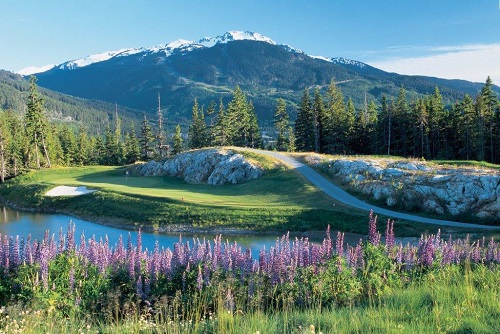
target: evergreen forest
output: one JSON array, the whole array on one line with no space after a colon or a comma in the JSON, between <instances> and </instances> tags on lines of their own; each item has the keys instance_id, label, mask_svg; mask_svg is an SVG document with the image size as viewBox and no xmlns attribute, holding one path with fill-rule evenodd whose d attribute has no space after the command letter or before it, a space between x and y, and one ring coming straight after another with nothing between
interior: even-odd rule
<instances>
[{"instance_id":1,"label":"evergreen forest","mask_svg":"<svg viewBox=\"0 0 500 334\"><path fill-rule=\"evenodd\" d=\"M332 81L325 91L305 88L295 120L284 99L277 99L274 111L274 129L260 128L253 104L239 86L234 89L231 100L226 104L221 100L211 102L208 106L200 105L195 97L193 104L190 124L173 124L174 130L170 132L160 106L156 116L149 120L145 115L139 125L128 122L127 126L122 125L123 117L116 111L112 118L103 123L103 129L97 132L95 128L88 129L63 122L50 122L45 109L45 100L38 91L35 77L31 77L28 97L23 108L10 108L0 113L0 176L2 181L32 168L40 169L53 166L106 165L123 165L133 163L139 160L163 159L186 150L212 146L235 146L272 149L282 151L298 151L350 155L358 154L403 156L433 160L474 160L500 163L500 155L495 148L500 146L500 103L489 76L476 96L467 95L446 106L438 87L429 96L410 96L402 86L396 98L383 96L380 101L366 99L362 105L356 105L350 97L346 98L340 88Z\"/></svg>"}]
</instances>

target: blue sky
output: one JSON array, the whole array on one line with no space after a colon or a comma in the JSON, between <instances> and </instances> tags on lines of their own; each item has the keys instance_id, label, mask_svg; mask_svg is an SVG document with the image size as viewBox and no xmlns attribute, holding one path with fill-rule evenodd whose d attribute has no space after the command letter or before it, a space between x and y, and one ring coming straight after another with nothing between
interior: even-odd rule
<instances>
[{"instance_id":1,"label":"blue sky","mask_svg":"<svg viewBox=\"0 0 500 334\"><path fill-rule=\"evenodd\" d=\"M0 4L0 68L15 71L28 67L59 63L97 53L125 48L158 45L178 39L197 40L206 36L216 36L230 30L245 30L262 33L280 44L288 44L309 54L330 57L339 56L359 60L383 69L400 73L429 75L448 78L457 78L483 82L487 75L491 75L495 83L500 84L500 0L406 0L402 1L388 0L306 0L230 1L214 0L208 1L132 0L2 0Z\"/></svg>"}]
</instances>

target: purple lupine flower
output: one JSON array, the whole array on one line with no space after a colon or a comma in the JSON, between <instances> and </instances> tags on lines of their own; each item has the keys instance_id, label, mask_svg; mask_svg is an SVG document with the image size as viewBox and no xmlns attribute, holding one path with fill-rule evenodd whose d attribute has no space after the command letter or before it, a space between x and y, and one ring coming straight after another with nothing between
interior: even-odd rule
<instances>
[{"instance_id":1,"label":"purple lupine flower","mask_svg":"<svg viewBox=\"0 0 500 334\"><path fill-rule=\"evenodd\" d=\"M24 248L24 259L25 263L30 264L30 265L34 263L34 259L31 242L31 234L29 234L26 241Z\"/></svg>"},{"instance_id":2,"label":"purple lupine flower","mask_svg":"<svg viewBox=\"0 0 500 334\"><path fill-rule=\"evenodd\" d=\"M486 261L490 263L494 261L494 257L495 253L496 244L492 236L488 244L486 252Z\"/></svg>"},{"instance_id":3,"label":"purple lupine flower","mask_svg":"<svg viewBox=\"0 0 500 334\"><path fill-rule=\"evenodd\" d=\"M19 266L20 262L19 240L19 236L17 235L14 241L12 237L9 239L10 257L10 261L11 265L13 268L17 268Z\"/></svg>"},{"instance_id":4,"label":"purple lupine flower","mask_svg":"<svg viewBox=\"0 0 500 334\"><path fill-rule=\"evenodd\" d=\"M128 258L128 269L129 277L132 282L135 280L135 252L131 251Z\"/></svg>"},{"instance_id":5,"label":"purple lupine flower","mask_svg":"<svg viewBox=\"0 0 500 334\"><path fill-rule=\"evenodd\" d=\"M133 252L133 248L131 239L131 235L129 232L128 234L127 247L126 252L127 250L127 258L129 258L131 253Z\"/></svg>"},{"instance_id":6,"label":"purple lupine flower","mask_svg":"<svg viewBox=\"0 0 500 334\"><path fill-rule=\"evenodd\" d=\"M151 277L153 282L156 282L158 278L160 270L160 259L159 244L158 239L155 243L155 246L153 254L151 261Z\"/></svg>"},{"instance_id":7,"label":"purple lupine flower","mask_svg":"<svg viewBox=\"0 0 500 334\"><path fill-rule=\"evenodd\" d=\"M62 254L64 250L65 240L63 233L63 231L62 227L60 227L59 232L58 243L57 254Z\"/></svg>"},{"instance_id":8,"label":"purple lupine flower","mask_svg":"<svg viewBox=\"0 0 500 334\"><path fill-rule=\"evenodd\" d=\"M363 249L362 244L362 240L360 239L355 249L356 263L358 268L360 269L364 269L365 265L365 262Z\"/></svg>"},{"instance_id":9,"label":"purple lupine flower","mask_svg":"<svg viewBox=\"0 0 500 334\"><path fill-rule=\"evenodd\" d=\"M395 239L393 227L394 227L394 221L391 221L389 218L387 222L386 235L385 234L386 239L385 241L386 247L386 251L390 256L395 243Z\"/></svg>"},{"instance_id":10,"label":"purple lupine flower","mask_svg":"<svg viewBox=\"0 0 500 334\"><path fill-rule=\"evenodd\" d=\"M7 236L7 235L4 236L3 247L3 264L5 273L9 273L8 272L10 268L10 253L9 240Z\"/></svg>"},{"instance_id":11,"label":"purple lupine flower","mask_svg":"<svg viewBox=\"0 0 500 334\"><path fill-rule=\"evenodd\" d=\"M344 246L344 233L341 233L340 230L337 234L336 245L336 253L338 256L342 256L344 253L343 244Z\"/></svg>"},{"instance_id":12,"label":"purple lupine flower","mask_svg":"<svg viewBox=\"0 0 500 334\"><path fill-rule=\"evenodd\" d=\"M403 263L403 259L404 255L403 247L402 243L400 243L396 254L396 260L398 264L402 264Z\"/></svg>"},{"instance_id":13,"label":"purple lupine flower","mask_svg":"<svg viewBox=\"0 0 500 334\"><path fill-rule=\"evenodd\" d=\"M49 259L51 259L55 257L57 253L57 246L55 240L55 236L53 233L52 235L49 242L48 246L49 252Z\"/></svg>"},{"instance_id":14,"label":"purple lupine flower","mask_svg":"<svg viewBox=\"0 0 500 334\"><path fill-rule=\"evenodd\" d=\"M409 243L408 244L406 248L405 265L405 266L407 270L411 270L413 267L415 262L415 258L416 252L415 248L411 247Z\"/></svg>"},{"instance_id":15,"label":"purple lupine flower","mask_svg":"<svg viewBox=\"0 0 500 334\"><path fill-rule=\"evenodd\" d=\"M203 286L203 277L202 272L201 265L198 265L198 269L197 284L198 291L201 291Z\"/></svg>"},{"instance_id":16,"label":"purple lupine flower","mask_svg":"<svg viewBox=\"0 0 500 334\"><path fill-rule=\"evenodd\" d=\"M71 294L73 293L75 285L75 275L74 277L75 272L74 267L71 267L69 274L69 282L68 287L70 295Z\"/></svg>"},{"instance_id":17,"label":"purple lupine flower","mask_svg":"<svg viewBox=\"0 0 500 334\"><path fill-rule=\"evenodd\" d=\"M377 230L377 216L373 216L373 210L370 211L369 220L369 242L374 245L378 246L380 242L380 234Z\"/></svg>"},{"instance_id":18,"label":"purple lupine flower","mask_svg":"<svg viewBox=\"0 0 500 334\"><path fill-rule=\"evenodd\" d=\"M342 263L340 258L341 257L337 258L337 271L338 273L342 273L343 269L342 267Z\"/></svg>"},{"instance_id":19,"label":"purple lupine flower","mask_svg":"<svg viewBox=\"0 0 500 334\"><path fill-rule=\"evenodd\" d=\"M72 252L76 251L75 250L75 240L74 236L75 232L75 225L71 220L70 223L68 225L67 234L66 247L67 251Z\"/></svg>"},{"instance_id":20,"label":"purple lupine flower","mask_svg":"<svg viewBox=\"0 0 500 334\"><path fill-rule=\"evenodd\" d=\"M141 229L138 230L137 238L136 257L135 255L136 263L136 268L139 273L142 272L142 236Z\"/></svg>"},{"instance_id":21,"label":"purple lupine flower","mask_svg":"<svg viewBox=\"0 0 500 334\"><path fill-rule=\"evenodd\" d=\"M45 242L42 242L41 246L40 269L40 275L43 286L44 291L48 291L48 265L50 254L50 252L49 245L45 244Z\"/></svg>"},{"instance_id":22,"label":"purple lupine flower","mask_svg":"<svg viewBox=\"0 0 500 334\"><path fill-rule=\"evenodd\" d=\"M86 260L85 253L86 255L86 242L84 233L83 231L80 237L80 242L78 251L81 256Z\"/></svg>"},{"instance_id":23,"label":"purple lupine flower","mask_svg":"<svg viewBox=\"0 0 500 334\"><path fill-rule=\"evenodd\" d=\"M475 243L474 242L472 249L471 259L473 263L478 263L482 262L480 251L480 248L479 241Z\"/></svg>"}]
</instances>

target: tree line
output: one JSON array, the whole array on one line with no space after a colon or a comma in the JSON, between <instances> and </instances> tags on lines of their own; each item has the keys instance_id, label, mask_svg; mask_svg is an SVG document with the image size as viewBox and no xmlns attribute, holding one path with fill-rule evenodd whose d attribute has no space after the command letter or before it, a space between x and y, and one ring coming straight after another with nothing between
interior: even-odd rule
<instances>
[{"instance_id":1,"label":"tree line","mask_svg":"<svg viewBox=\"0 0 500 334\"><path fill-rule=\"evenodd\" d=\"M345 99L342 92L333 81L325 91L305 89L298 108L297 118L292 123L285 100L277 99L274 116L274 132L269 135L265 146L253 104L238 86L233 92L232 98L227 104L212 102L206 109L194 100L191 122L185 132L179 123L172 134L168 135L158 99L158 111L156 120L151 121L145 116L137 128L141 131L136 135L136 127L132 125L129 130L123 130L117 111L113 121L109 122L103 134L94 135L83 127L76 130L65 124L50 123L44 109L44 100L37 91L36 78L32 76L24 115L9 109L0 113L0 182L27 169L50 167L54 165L68 166L100 164L107 165L121 165L133 163L139 160L164 159L187 148L193 149L211 146L236 146L275 149L281 151L298 151L337 154L379 154L429 159L464 160L477 160L500 163L500 156L496 149L500 144L500 103L490 77L475 97L465 96L448 107L444 105L438 88L429 96L408 96L405 89L401 88L397 97L382 97L380 103L365 100L364 105L356 107L351 98Z\"/></svg>"},{"instance_id":2,"label":"tree line","mask_svg":"<svg viewBox=\"0 0 500 334\"><path fill-rule=\"evenodd\" d=\"M323 96L317 88L312 94L306 89L300 104L294 130L295 144L297 150L336 154L379 154L430 159L461 160L476 160L500 163L500 155L497 151L500 146L500 104L497 94L493 91L493 81L489 76L476 97L466 95L460 100L455 102L449 107L445 107L438 86L432 95L408 97L405 89L401 88L396 98L383 97L378 106L374 101L366 101L361 108L356 108L350 98L346 102L341 90L332 82Z\"/></svg>"}]
</instances>

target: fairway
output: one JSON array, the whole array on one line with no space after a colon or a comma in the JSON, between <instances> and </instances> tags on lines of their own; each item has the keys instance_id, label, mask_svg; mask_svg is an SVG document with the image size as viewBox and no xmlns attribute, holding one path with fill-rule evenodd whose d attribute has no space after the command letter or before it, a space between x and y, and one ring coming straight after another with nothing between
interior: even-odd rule
<instances>
[{"instance_id":1,"label":"fairway","mask_svg":"<svg viewBox=\"0 0 500 334\"><path fill-rule=\"evenodd\" d=\"M123 194L136 195L154 197L203 205L229 207L256 208L268 208L269 206L314 208L319 209L324 209L332 207L333 200L312 186L304 182L300 176L290 170L278 171L273 171L258 179L239 184L228 184L220 186L214 186L203 184L190 184L181 179L165 176L154 177L136 176L126 176L122 167L83 167L81 168L61 168L49 171L41 171L37 173L36 177L41 183L49 185L84 185L90 188L96 188Z\"/></svg>"}]
</instances>

